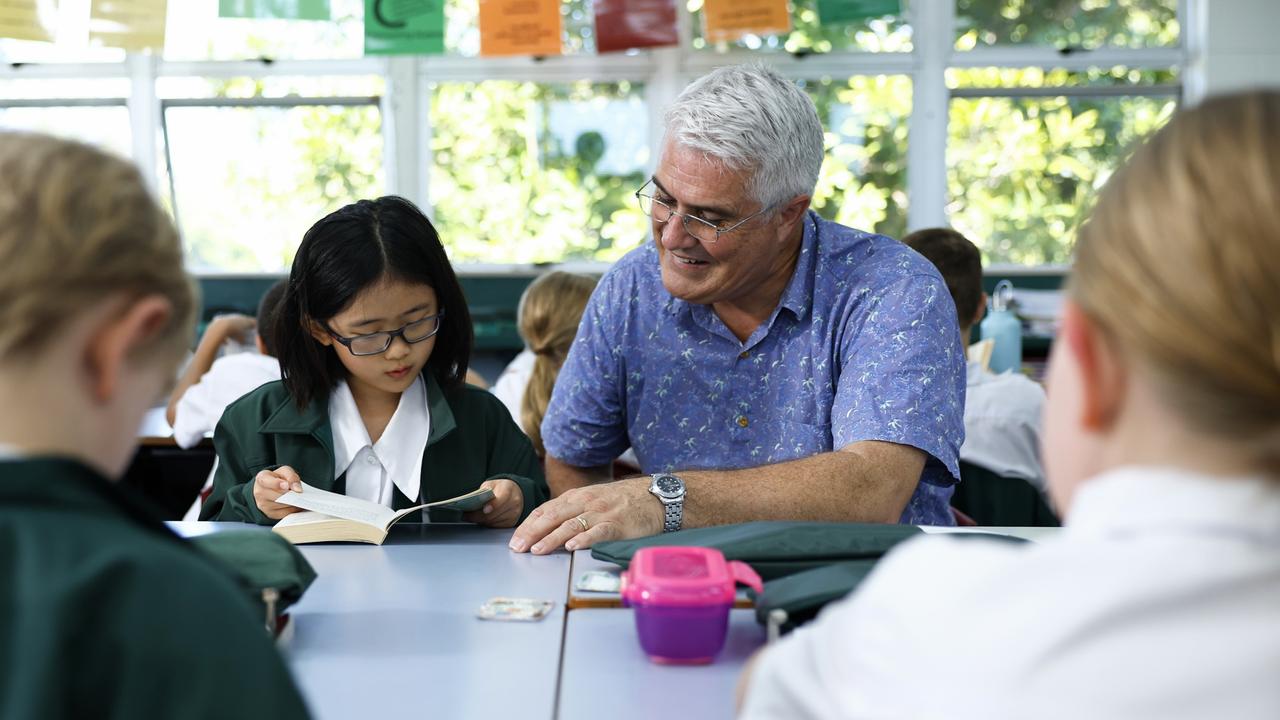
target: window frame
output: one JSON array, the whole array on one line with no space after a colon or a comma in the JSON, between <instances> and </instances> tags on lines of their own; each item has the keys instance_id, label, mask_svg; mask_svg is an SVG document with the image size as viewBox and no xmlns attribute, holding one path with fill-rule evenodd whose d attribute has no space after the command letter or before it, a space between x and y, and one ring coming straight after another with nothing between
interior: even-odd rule
<instances>
[{"instance_id":1,"label":"window frame","mask_svg":"<svg viewBox=\"0 0 1280 720\"><path fill-rule=\"evenodd\" d=\"M168 61L149 53L127 53L124 62L0 64L0 80L125 77L132 80L128 99L134 158L153 189L159 189L161 160L169 161L163 111L176 102L215 106L239 103L221 98L178 101L158 98L155 86L162 77L228 78L235 77L383 75L387 91L379 99L383 134L386 191L410 198L432 215L429 178L431 166L430 83L499 80L547 83L630 81L643 84L651 150L660 147L663 110L687 83L719 65L763 59L789 79L812 80L869 75L907 75L912 82L912 111L909 119L906 166L907 226L912 229L946 224L948 120L952 97L1052 94L1175 95L1193 102L1203 96L1203 81L1192 62L1198 51L1199 4L1193 0L1178 0L1179 41L1175 46L1152 48L1107 47L1090 50L1044 46L981 46L966 50L955 49L955 0L909 0L903 4L912 28L912 50L897 52L842 50L819 54L803 53L699 50L692 48L691 17L684 2L677 2L680 46L602 55L492 58L452 56L396 56L333 60ZM950 89L945 79L949 68L993 67L1081 70L1115 65L1139 70L1176 68L1177 83L1150 86ZM0 105L33 104L46 107L104 104L103 99L0 100ZM292 104L332 104L336 98L264 98ZM469 267L464 262L459 270L492 272L493 265ZM514 271L528 270L524 265L503 266Z\"/></svg>"}]
</instances>

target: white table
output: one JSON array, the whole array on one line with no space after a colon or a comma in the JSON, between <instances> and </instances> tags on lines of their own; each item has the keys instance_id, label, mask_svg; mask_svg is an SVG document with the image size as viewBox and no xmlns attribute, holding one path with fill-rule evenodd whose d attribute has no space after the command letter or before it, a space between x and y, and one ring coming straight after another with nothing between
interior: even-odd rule
<instances>
[{"instance_id":1,"label":"white table","mask_svg":"<svg viewBox=\"0 0 1280 720\"><path fill-rule=\"evenodd\" d=\"M581 720L591 718L607 718L614 720L667 718L730 719L734 713L734 692L741 670L753 652L764 644L764 629L755 622L753 610L731 610L729 633L724 650L709 666L669 666L652 663L640 650L632 610L592 608L574 610L569 613L560 683L559 720Z\"/></svg>"},{"instance_id":2,"label":"white table","mask_svg":"<svg viewBox=\"0 0 1280 720\"><path fill-rule=\"evenodd\" d=\"M319 576L298 604L289 610L294 628L282 649L314 717L321 719L416 717L460 718L489 717L552 718L565 622L565 600L571 556L563 552L541 557L513 553L506 547L512 532L457 525L396 525L383 546L341 543L298 546ZM555 606L546 618L534 623L481 621L475 615L478 606L495 595L554 600ZM170 523L176 531L187 536L245 526L237 523Z\"/></svg>"}]
</instances>

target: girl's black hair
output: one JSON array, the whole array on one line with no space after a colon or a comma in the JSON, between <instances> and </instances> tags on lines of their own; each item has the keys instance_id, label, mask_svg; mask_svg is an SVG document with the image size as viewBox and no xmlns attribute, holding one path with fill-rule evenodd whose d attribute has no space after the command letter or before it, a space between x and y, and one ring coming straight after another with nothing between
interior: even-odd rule
<instances>
[{"instance_id":1,"label":"girl's black hair","mask_svg":"<svg viewBox=\"0 0 1280 720\"><path fill-rule=\"evenodd\" d=\"M327 396L347 372L331 349L315 340L309 329L311 320L327 328L328 321L350 305L358 294L386 277L406 282L427 284L436 293L441 311L445 311L434 348L423 372L431 372L443 389L454 390L463 385L474 340L471 318L463 292L434 227L413 203L401 197L387 196L372 200L362 200L335 211L315 223L305 235L295 257L275 327L275 343L285 385L301 410L316 398Z\"/></svg>"}]
</instances>

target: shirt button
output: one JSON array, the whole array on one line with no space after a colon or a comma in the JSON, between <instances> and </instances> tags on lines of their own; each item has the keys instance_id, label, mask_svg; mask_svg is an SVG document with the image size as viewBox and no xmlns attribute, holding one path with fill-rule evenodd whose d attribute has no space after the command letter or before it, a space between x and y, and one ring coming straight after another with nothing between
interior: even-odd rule
<instances>
[{"instance_id":1,"label":"shirt button","mask_svg":"<svg viewBox=\"0 0 1280 720\"><path fill-rule=\"evenodd\" d=\"M739 359L746 359L750 356L748 351L744 351L739 354Z\"/></svg>"},{"instance_id":2,"label":"shirt button","mask_svg":"<svg viewBox=\"0 0 1280 720\"><path fill-rule=\"evenodd\" d=\"M366 456L367 458L367 462L371 465L377 465L379 461L376 456L371 454Z\"/></svg>"},{"instance_id":3,"label":"shirt button","mask_svg":"<svg viewBox=\"0 0 1280 720\"><path fill-rule=\"evenodd\" d=\"M748 418L741 415L737 417L736 421L739 426L744 428L748 427L749 423Z\"/></svg>"}]
</instances>

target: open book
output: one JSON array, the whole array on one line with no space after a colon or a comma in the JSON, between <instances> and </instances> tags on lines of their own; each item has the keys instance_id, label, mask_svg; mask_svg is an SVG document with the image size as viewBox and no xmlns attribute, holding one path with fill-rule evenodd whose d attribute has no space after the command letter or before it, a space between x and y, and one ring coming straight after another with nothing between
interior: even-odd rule
<instances>
[{"instance_id":1,"label":"open book","mask_svg":"<svg viewBox=\"0 0 1280 720\"><path fill-rule=\"evenodd\" d=\"M302 493L290 491L277 498L277 502L306 510L291 514L277 522L272 530L295 544L318 542L346 541L382 544L391 525L415 511L428 508L442 508L465 512L479 510L494 497L491 489L481 489L453 498L415 506L396 511L377 503L315 488L304 483Z\"/></svg>"}]
</instances>

